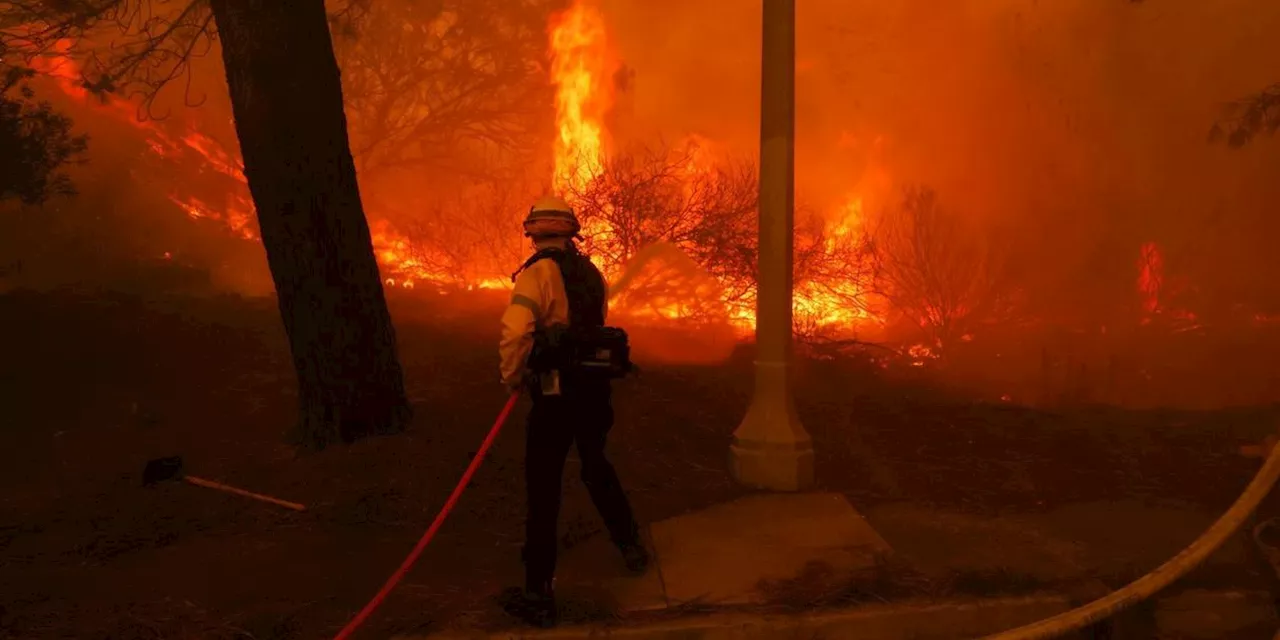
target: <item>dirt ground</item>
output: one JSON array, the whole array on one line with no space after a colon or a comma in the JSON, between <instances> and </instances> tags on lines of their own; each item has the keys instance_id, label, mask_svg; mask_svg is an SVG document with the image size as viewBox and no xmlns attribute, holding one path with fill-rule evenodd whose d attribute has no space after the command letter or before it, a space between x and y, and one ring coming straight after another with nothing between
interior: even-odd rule
<instances>
[{"instance_id":1,"label":"dirt ground","mask_svg":"<svg viewBox=\"0 0 1280 640\"><path fill-rule=\"evenodd\" d=\"M331 635L368 600L417 540L466 465L504 400L496 379L490 318L446 317L435 306L394 306L416 420L408 433L300 457L282 443L294 410L292 374L273 302L227 298L146 300L127 296L11 293L0 299L0 636L16 638L316 638ZM1280 411L1267 407L1192 413L1088 408L1053 412L970 402L910 381L891 380L848 362L802 361L796 375L801 416L815 439L821 488L844 492L860 510L901 503L973 514L1034 514L1081 502L1130 501L1186 504L1217 512L1233 501L1258 466L1236 452L1270 432ZM716 367L653 366L619 386L612 453L642 518L658 520L741 495L725 473L728 442L750 396L750 355L744 352ZM454 514L414 570L366 627L363 638L430 629L460 616L492 611L493 594L518 581L522 509L522 416L516 415ZM143 489L140 474L148 458L182 454L190 473L305 503L309 511L299 514L177 482ZM562 527L566 547L601 530L571 464Z\"/></svg>"}]
</instances>

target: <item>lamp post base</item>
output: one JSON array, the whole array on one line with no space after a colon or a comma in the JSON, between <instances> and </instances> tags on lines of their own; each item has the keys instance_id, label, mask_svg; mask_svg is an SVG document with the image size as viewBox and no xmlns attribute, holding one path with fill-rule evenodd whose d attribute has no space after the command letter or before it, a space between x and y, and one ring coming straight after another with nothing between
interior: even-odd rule
<instances>
[{"instance_id":1,"label":"lamp post base","mask_svg":"<svg viewBox=\"0 0 1280 640\"><path fill-rule=\"evenodd\" d=\"M805 490L813 486L815 480L814 465L814 451L810 443L783 444L745 441L735 438L730 448L730 464L732 476L738 483L748 487L765 490L794 492Z\"/></svg>"},{"instance_id":2,"label":"lamp post base","mask_svg":"<svg viewBox=\"0 0 1280 640\"><path fill-rule=\"evenodd\" d=\"M735 432L730 449L730 467L733 478L742 485L754 488L777 491L800 491L810 488L814 483L814 451L811 437L805 430L795 410L787 379L787 366L782 363L757 361L756 366L756 387L753 400L741 424Z\"/></svg>"}]
</instances>

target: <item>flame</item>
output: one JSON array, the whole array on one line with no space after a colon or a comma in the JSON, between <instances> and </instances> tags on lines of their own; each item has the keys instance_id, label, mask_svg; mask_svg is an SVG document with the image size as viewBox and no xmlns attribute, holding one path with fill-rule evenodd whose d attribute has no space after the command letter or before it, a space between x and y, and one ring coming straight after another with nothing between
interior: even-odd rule
<instances>
[{"instance_id":1,"label":"flame","mask_svg":"<svg viewBox=\"0 0 1280 640\"><path fill-rule=\"evenodd\" d=\"M798 287L794 294L793 306L797 315L820 327L829 327L836 325L851 328L881 320L864 308L851 306L848 301L865 298L867 283L849 279L835 282L810 282ZM859 240L864 230L864 200L855 194L848 199L828 233L825 243L827 251L834 251L843 243Z\"/></svg>"},{"instance_id":2,"label":"flame","mask_svg":"<svg viewBox=\"0 0 1280 640\"><path fill-rule=\"evenodd\" d=\"M49 53L33 60L32 68L51 79L63 93L137 129L145 138L148 149L157 157L173 162L195 162L203 173L218 174L230 180L231 191L220 206L191 195L172 193L167 197L192 220L220 221L233 234L247 240L260 240L255 224L256 212L249 194L241 160L238 153L229 151L215 139L190 127L179 136L154 121L139 119L136 109L127 102L108 96L92 96L86 87L81 67L70 54L70 40L59 40ZM417 258L424 248L413 246L409 239L384 220L372 220L370 226L373 247L387 285L411 289L419 282L456 284L454 275L435 272ZM509 286L502 278L487 278L464 284L467 289L487 289Z\"/></svg>"},{"instance_id":3,"label":"flame","mask_svg":"<svg viewBox=\"0 0 1280 640\"><path fill-rule=\"evenodd\" d=\"M600 12L584 0L578 0L570 7L552 18L549 31L552 56L551 79L556 88L556 136L553 152L554 163L553 188L557 193L566 194L580 191L600 174L605 152L605 136L603 118L611 105L611 88L608 84L608 54L605 23Z\"/></svg>"},{"instance_id":4,"label":"flame","mask_svg":"<svg viewBox=\"0 0 1280 640\"><path fill-rule=\"evenodd\" d=\"M552 145L553 189L571 199L599 177L609 149L605 118L613 102L611 75L613 67L605 19L592 0L576 0L567 10L553 15L548 25L548 43L551 56L550 79L555 88L555 137ZM98 108L141 132L151 153L170 162L198 164L201 173L219 175L228 179L228 193L220 204L188 194L171 192L168 198L192 220L219 222L237 237L257 241L256 216L239 155L205 133L190 127L178 134L156 122L142 120L129 102L106 97L100 101L88 91L79 65L71 53L71 41L60 41L50 55L37 59L36 69L52 79L64 94ZM468 289L508 288L511 284L504 278L481 278L458 283L455 275L436 272L424 258L431 248L418 246L386 221L371 215L370 228L374 252L386 286L413 289L425 283L457 283ZM848 297L860 294L861 283L837 282L802 286L794 295L797 314L820 326L847 325L876 319L865 311L848 307ZM716 143L693 133L686 137L686 153L682 175L689 190L696 181L716 179ZM862 199L854 196L839 213L827 243L834 244L854 238L862 229ZM636 309L638 316L668 320L684 318L690 313L691 302L673 295L651 299ZM749 297L740 304L720 306L728 322L746 334L755 328L755 313ZM583 233L607 244L613 233L604 219L585 220ZM606 271L605 276L613 281L622 274Z\"/></svg>"},{"instance_id":5,"label":"flame","mask_svg":"<svg viewBox=\"0 0 1280 640\"><path fill-rule=\"evenodd\" d=\"M255 240L259 238L252 226L252 205L246 205L239 207L233 205L226 208L224 212L220 212L196 197L190 196L180 196L172 194L168 198L193 220L206 219L224 222L231 232L247 240Z\"/></svg>"},{"instance_id":6,"label":"flame","mask_svg":"<svg viewBox=\"0 0 1280 640\"><path fill-rule=\"evenodd\" d=\"M691 134L686 137L684 145L685 155L683 164L680 168L684 179L691 182L700 178L706 179L714 175L717 165L715 155L715 144L699 134Z\"/></svg>"},{"instance_id":7,"label":"flame","mask_svg":"<svg viewBox=\"0 0 1280 640\"><path fill-rule=\"evenodd\" d=\"M1146 242L1141 246L1139 264L1138 290L1141 297L1143 312L1148 315L1158 313L1160 309L1160 295L1164 277L1164 267L1162 254L1156 242Z\"/></svg>"},{"instance_id":8,"label":"flame","mask_svg":"<svg viewBox=\"0 0 1280 640\"><path fill-rule=\"evenodd\" d=\"M937 358L936 353L930 348L923 344L918 344L908 347L907 354L912 360L911 365L915 367L922 367L927 359L933 359Z\"/></svg>"},{"instance_id":9,"label":"flame","mask_svg":"<svg viewBox=\"0 0 1280 640\"><path fill-rule=\"evenodd\" d=\"M592 0L575 0L567 9L552 16L548 25L548 44L551 57L550 79L555 88L555 134L551 150L553 190L568 198L585 189L600 176L608 153L609 137L604 121L613 103L612 73L614 65L604 17ZM99 107L142 132L151 153L170 162L197 163L201 172L226 177L228 188L223 203L213 202L184 193L169 193L169 199L192 220L219 222L236 236L257 241L256 216L239 155L205 133L190 127L179 133L152 121L142 121L128 102L106 98ZM431 264L431 248L420 246L370 211L370 229L374 251L386 286L411 289L432 283L460 284L467 289L509 288L507 278L475 278L459 283L457 275L438 272ZM861 296L864 283L843 281L805 284L794 293L796 314L819 326L851 326L879 320L865 310L851 307L847 300ZM66 95L85 102L92 102L76 60L70 54L70 42L60 42L51 55L40 59L38 69L53 79ZM692 189L695 182L716 179L717 161L714 142L695 134L686 137L687 156L681 172L687 188ZM863 232L863 199L855 194L836 214L826 242L832 246L855 239ZM692 302L675 295L658 295L637 309L637 315L660 319L680 319L689 315ZM755 315L750 295L740 304L720 304L725 320L745 333L754 329ZM614 233L604 219L585 220L583 233L607 244ZM712 295L713 284L696 284L698 296ZM606 272L612 282L622 274Z\"/></svg>"},{"instance_id":10,"label":"flame","mask_svg":"<svg viewBox=\"0 0 1280 640\"><path fill-rule=\"evenodd\" d=\"M613 59L606 22L595 0L573 0L569 8L552 16L547 26L551 82L555 88L554 137L550 144L553 191L570 199L598 179L611 150L606 118L613 104ZM221 203L174 191L168 195L175 207L193 220L218 222L234 235L252 241L259 240L255 213L238 153L190 125L185 131L138 119L136 109L126 101L92 96L72 52L71 41L59 41L50 53L33 60L32 65L66 94L136 128L144 137L151 154L174 163L198 163L201 172L225 177L229 186ZM386 286L407 289L449 283L468 289L497 289L511 286L505 277L460 279L433 266L432 247L421 246L370 210L371 241ZM795 317L821 328L859 329L884 324L884 314L848 302L869 297L868 284L846 274L800 284L793 293ZM1193 313L1175 308L1181 284L1167 277L1164 256L1155 241L1141 244L1137 290L1145 323L1157 316L1195 322ZM878 169L869 171L863 182L830 217L825 240L829 251L861 240L867 231L865 197L875 202L889 184L886 173ZM686 137L687 156L681 172L687 190L700 180L715 180L717 165L715 142L694 134ZM635 308L637 317L664 320L687 318L693 302L676 289L653 295ZM750 293L742 302L722 305L728 322L745 333L755 329L755 315ZM839 147L880 149L884 138L843 132L839 140ZM939 357L943 344L915 345L903 352L917 366ZM585 220L584 234L606 244L615 234L604 219ZM716 284L685 278L683 286L702 295ZM921 326L937 323L941 311L925 308ZM1276 322L1276 316L1257 315L1256 323ZM606 270L605 275L614 283L623 274ZM720 281L726 290L736 283ZM959 339L968 342L974 338L967 334Z\"/></svg>"},{"instance_id":11,"label":"flame","mask_svg":"<svg viewBox=\"0 0 1280 640\"><path fill-rule=\"evenodd\" d=\"M1146 242L1141 246L1137 287L1142 303L1142 312L1141 324L1149 326L1157 315L1173 321L1180 327L1176 331L1189 331L1202 327L1197 314L1187 309L1176 306L1178 295L1187 289L1185 281L1168 277L1165 261L1159 246L1154 242Z\"/></svg>"},{"instance_id":12,"label":"flame","mask_svg":"<svg viewBox=\"0 0 1280 640\"><path fill-rule=\"evenodd\" d=\"M233 158L223 150L217 142L198 132L190 132L182 138L182 143L203 156L213 169L242 183L248 183L243 173L243 168L238 158Z\"/></svg>"},{"instance_id":13,"label":"flame","mask_svg":"<svg viewBox=\"0 0 1280 640\"><path fill-rule=\"evenodd\" d=\"M80 67L69 55L72 43L70 39L61 39L56 41L47 53L32 59L29 64L33 70L55 80L61 90L68 95L77 99L84 100L89 96Z\"/></svg>"},{"instance_id":14,"label":"flame","mask_svg":"<svg viewBox=\"0 0 1280 640\"><path fill-rule=\"evenodd\" d=\"M577 0L567 9L552 16L548 27L551 56L550 79L555 88L555 137L553 145L552 189L572 203L574 194L583 192L602 172L606 155L604 118L612 104L612 87L607 81L610 69L607 29L602 14L589 0ZM597 218L583 221L582 233L598 243L608 244L614 235L605 219ZM621 272L598 263L608 280L615 281Z\"/></svg>"}]
</instances>

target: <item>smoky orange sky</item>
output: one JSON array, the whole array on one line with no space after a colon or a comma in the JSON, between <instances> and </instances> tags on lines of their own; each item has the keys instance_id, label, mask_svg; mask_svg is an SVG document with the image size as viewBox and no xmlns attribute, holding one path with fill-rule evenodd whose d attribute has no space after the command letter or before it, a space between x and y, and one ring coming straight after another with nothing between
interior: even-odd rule
<instances>
[{"instance_id":1,"label":"smoky orange sky","mask_svg":"<svg viewBox=\"0 0 1280 640\"><path fill-rule=\"evenodd\" d=\"M1172 264L1182 255L1202 254L1199 277L1206 287L1240 290L1272 281L1271 242L1280 227L1272 214L1280 203L1280 141L1264 137L1241 151L1207 143L1207 132L1225 104L1280 80L1280 5L1264 0L1146 0L964 0L802 0L798 1L797 178L800 203L830 213L854 194L866 198L869 210L891 204L901 186L917 182L936 188L944 205L974 220L1017 224L1047 289L1133 270L1139 244L1150 239L1160 243ZM616 56L634 74L617 97L609 128L620 143L673 141L695 133L737 156L754 160L758 134L760 3L723 0L599 0ZM206 99L201 107L184 108L179 99L186 85L169 87L159 102L175 127L185 122L233 147L225 87L216 50L197 62L193 97ZM113 166L113 147L91 119L71 114L94 134L89 171Z\"/></svg>"},{"instance_id":2,"label":"smoky orange sky","mask_svg":"<svg viewBox=\"0 0 1280 640\"><path fill-rule=\"evenodd\" d=\"M1120 0L1065 0L895 1L802 0L798 3L797 172L801 199L828 208L857 189L867 167L882 167L895 182L921 182L937 188L944 204L974 218L1036 220L1059 269L1131 268L1131 264L1092 265L1108 243L1134 244L1151 237L1175 248L1187 242L1223 250L1228 270L1250 270L1266 254L1280 193L1280 143L1265 139L1239 152L1206 143L1207 132L1224 105L1280 79L1280 4L1264 0L1156 0L1135 4ZM754 156L758 133L760 3L710 0L601 0L622 60L635 71L633 86L623 100L628 136L697 132L730 145L739 153Z\"/></svg>"}]
</instances>

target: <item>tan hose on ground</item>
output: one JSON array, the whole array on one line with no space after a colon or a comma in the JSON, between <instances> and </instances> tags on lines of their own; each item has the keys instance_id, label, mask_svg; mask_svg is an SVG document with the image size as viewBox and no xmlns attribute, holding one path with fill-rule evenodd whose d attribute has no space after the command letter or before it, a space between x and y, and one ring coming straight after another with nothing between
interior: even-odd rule
<instances>
[{"instance_id":1,"label":"tan hose on ground","mask_svg":"<svg viewBox=\"0 0 1280 640\"><path fill-rule=\"evenodd\" d=\"M1037 640L1058 637L1081 629L1115 614L1153 595L1192 570L1223 544L1245 521L1280 478L1280 446L1274 446L1263 466L1233 505L1194 542L1174 557L1144 576L1118 590L1091 603L1072 610L1025 626L988 636L982 640Z\"/></svg>"}]
</instances>

